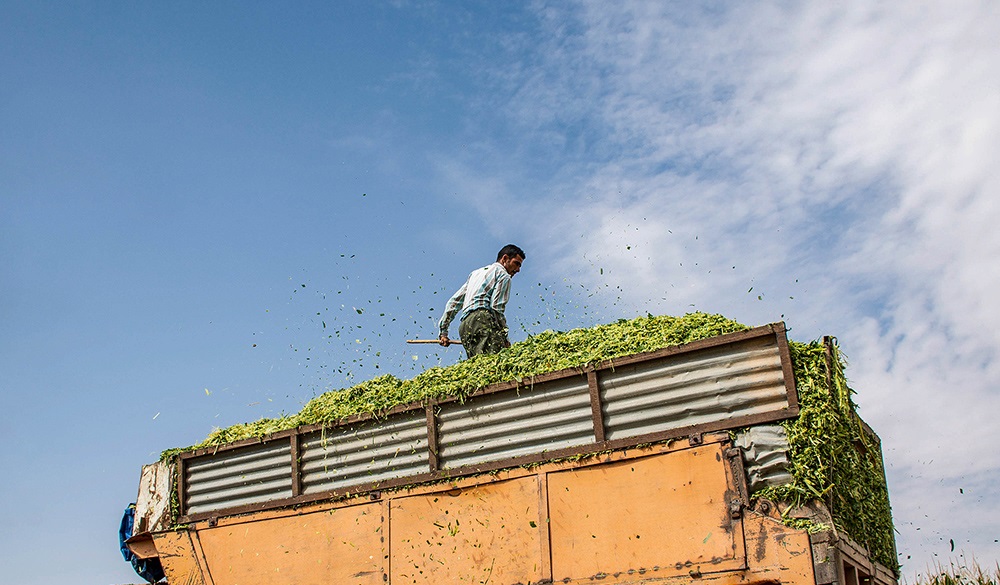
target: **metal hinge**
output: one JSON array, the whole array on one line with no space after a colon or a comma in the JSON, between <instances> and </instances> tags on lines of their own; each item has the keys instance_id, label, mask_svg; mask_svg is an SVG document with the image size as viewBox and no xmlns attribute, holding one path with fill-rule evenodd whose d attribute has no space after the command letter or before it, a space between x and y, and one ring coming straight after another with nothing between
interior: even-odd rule
<instances>
[{"instance_id":1,"label":"metal hinge","mask_svg":"<svg viewBox=\"0 0 1000 585\"><path fill-rule=\"evenodd\" d=\"M729 505L731 517L733 519L738 519L742 517L742 512L744 505L742 501L738 497L731 500Z\"/></svg>"}]
</instances>

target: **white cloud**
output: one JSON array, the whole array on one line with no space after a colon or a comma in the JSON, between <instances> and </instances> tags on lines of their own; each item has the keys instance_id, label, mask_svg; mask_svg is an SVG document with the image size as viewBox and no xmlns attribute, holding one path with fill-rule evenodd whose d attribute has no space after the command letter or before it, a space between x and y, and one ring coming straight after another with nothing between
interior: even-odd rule
<instances>
[{"instance_id":1,"label":"white cloud","mask_svg":"<svg viewBox=\"0 0 1000 585\"><path fill-rule=\"evenodd\" d=\"M930 486L955 485L966 477L982 483L1000 481L1000 427L992 420L1000 408L1000 310L993 299L1000 282L996 259L1000 253L1000 80L1000 4L972 1L881 3L738 4L710 13L672 3L586 3L578 10L543 12L550 36L520 68L511 104L513 131L552 155L558 169L547 189L554 196L520 201L521 216L546 219L534 244L565 277L624 298L634 312L717 311L750 323L770 322L784 315L797 339L836 334L852 359L851 375L864 416L884 436L902 552L913 557L908 566L918 570L944 549L939 534L966 543L965 552L993 551L1000 512L966 497L944 507ZM917 520L918 510L934 512Z\"/></svg>"}]
</instances>

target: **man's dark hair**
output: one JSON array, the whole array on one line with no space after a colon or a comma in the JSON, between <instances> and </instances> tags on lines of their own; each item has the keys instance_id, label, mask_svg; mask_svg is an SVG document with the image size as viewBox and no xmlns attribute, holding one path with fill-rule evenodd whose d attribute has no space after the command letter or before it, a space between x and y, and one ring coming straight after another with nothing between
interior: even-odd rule
<instances>
[{"instance_id":1,"label":"man's dark hair","mask_svg":"<svg viewBox=\"0 0 1000 585\"><path fill-rule=\"evenodd\" d=\"M499 251L497 255L497 262L505 255L512 258L519 256L523 259L527 258L526 257L524 251L519 247L513 244L508 244Z\"/></svg>"}]
</instances>

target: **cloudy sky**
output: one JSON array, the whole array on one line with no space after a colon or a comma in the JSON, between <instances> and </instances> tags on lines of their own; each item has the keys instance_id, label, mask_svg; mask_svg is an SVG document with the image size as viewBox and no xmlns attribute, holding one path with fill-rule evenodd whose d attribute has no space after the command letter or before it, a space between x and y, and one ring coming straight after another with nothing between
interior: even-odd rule
<instances>
[{"instance_id":1,"label":"cloudy sky","mask_svg":"<svg viewBox=\"0 0 1000 585\"><path fill-rule=\"evenodd\" d=\"M752 325L784 320L798 341L834 334L851 362L848 372L862 415L882 436L904 575L973 556L990 566L1000 555L1000 426L1000 311L990 292L1000 286L1000 64L1000 4L987 0L926 2L622 2L59 3L3 2L0 7L0 407L0 558L11 583L136 582L116 548L120 510L135 498L139 469L166 448L196 443L215 427L298 410L311 396L386 373L409 377L429 366L459 360L459 349L407 348L405 338L431 337L443 302L470 270L489 261L502 243L517 242L529 254L507 310L515 341L545 329L587 326L642 314L719 313Z\"/></svg>"}]
</instances>

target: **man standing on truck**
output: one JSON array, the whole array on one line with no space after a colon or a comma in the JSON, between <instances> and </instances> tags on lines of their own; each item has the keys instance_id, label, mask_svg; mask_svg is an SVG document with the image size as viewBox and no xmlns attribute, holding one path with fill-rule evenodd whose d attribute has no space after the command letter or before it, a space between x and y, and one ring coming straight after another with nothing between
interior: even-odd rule
<instances>
[{"instance_id":1,"label":"man standing on truck","mask_svg":"<svg viewBox=\"0 0 1000 585\"><path fill-rule=\"evenodd\" d=\"M446 348L450 343L448 333L449 325L461 308L459 334L469 358L485 353L494 354L510 346L508 331L504 310L509 299L511 279L519 270L525 257L524 250L513 244L508 244L498 252L496 262L472 272L465 283L447 302L444 313L439 322L439 343Z\"/></svg>"}]
</instances>

